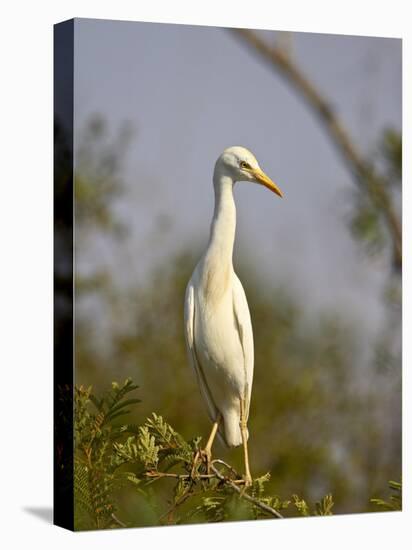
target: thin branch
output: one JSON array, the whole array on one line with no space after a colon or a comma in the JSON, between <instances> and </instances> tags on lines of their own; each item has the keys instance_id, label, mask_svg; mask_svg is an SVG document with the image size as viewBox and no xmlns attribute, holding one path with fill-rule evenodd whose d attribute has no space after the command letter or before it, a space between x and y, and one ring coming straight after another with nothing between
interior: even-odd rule
<instances>
[{"instance_id":1,"label":"thin branch","mask_svg":"<svg viewBox=\"0 0 412 550\"><path fill-rule=\"evenodd\" d=\"M226 485L230 486L234 491L238 493L240 497L250 502L268 514L279 519L283 517L277 510L253 497L245 492L245 488L239 488L237 483L244 480L236 479L234 480L222 474L214 465L216 463L220 464L227 468L232 474L239 478L238 474L234 468L220 459L214 459L210 465L210 469L214 474L197 474L195 478L188 474L182 474L184 475L162 472L153 470L145 472L145 476L149 478L171 478L180 480L199 479L217 479ZM176 505L162 515L162 518L175 509ZM190 496L190 493L186 493L184 500Z\"/></svg>"},{"instance_id":2,"label":"thin branch","mask_svg":"<svg viewBox=\"0 0 412 550\"><path fill-rule=\"evenodd\" d=\"M174 511L181 505L191 496L193 495L192 490L192 484L179 499L174 503L172 507L165 512L159 517L159 521L160 521L166 517L168 518L170 524L171 522L170 520L172 516Z\"/></svg>"},{"instance_id":3,"label":"thin branch","mask_svg":"<svg viewBox=\"0 0 412 550\"><path fill-rule=\"evenodd\" d=\"M216 464L215 463L223 465L226 469L228 469L237 479L239 476L239 475L235 469L232 466L220 459L214 459L212 462L212 464Z\"/></svg>"},{"instance_id":4,"label":"thin branch","mask_svg":"<svg viewBox=\"0 0 412 550\"><path fill-rule=\"evenodd\" d=\"M270 45L258 36L256 32L245 29L230 29L230 31L247 44L284 77L293 88L306 102L320 120L355 179L358 185L364 188L375 206L383 213L393 244L393 258L394 266L400 270L402 266L402 235L400 221L395 211L389 194L386 189L388 183L386 179L376 174L369 162L364 159L357 149L343 125L329 104L315 86L303 73L293 60L282 48Z\"/></svg>"},{"instance_id":5,"label":"thin branch","mask_svg":"<svg viewBox=\"0 0 412 550\"><path fill-rule=\"evenodd\" d=\"M117 517L113 512L111 515L111 516L114 521L120 526L124 528L129 527L124 523L118 518Z\"/></svg>"},{"instance_id":6,"label":"thin branch","mask_svg":"<svg viewBox=\"0 0 412 550\"><path fill-rule=\"evenodd\" d=\"M253 497L246 493L244 489L240 489L235 482L226 477L212 464L209 466L217 478L229 486L238 493L240 497L252 503L256 506L275 518L282 519L283 517L278 511L266 504Z\"/></svg>"},{"instance_id":7,"label":"thin branch","mask_svg":"<svg viewBox=\"0 0 412 550\"><path fill-rule=\"evenodd\" d=\"M178 474L156 471L152 470L151 471L147 471L144 475L149 478L166 478L164 477L172 478L180 480L188 480L194 477L189 474ZM212 474L198 474L195 478L206 479L210 479L216 477Z\"/></svg>"}]
</instances>

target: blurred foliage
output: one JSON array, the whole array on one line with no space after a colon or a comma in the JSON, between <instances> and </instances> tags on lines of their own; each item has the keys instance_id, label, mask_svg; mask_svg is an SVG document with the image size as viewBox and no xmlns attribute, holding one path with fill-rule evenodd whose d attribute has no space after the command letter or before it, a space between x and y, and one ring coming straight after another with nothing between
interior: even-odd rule
<instances>
[{"instance_id":1,"label":"blurred foliage","mask_svg":"<svg viewBox=\"0 0 412 550\"><path fill-rule=\"evenodd\" d=\"M309 501L319 500L325 492L334 494L336 513L370 510L368 497L386 484L386 480L401 471L400 443L400 412L395 405L400 399L400 357L380 353L381 368L362 364L359 357L360 330L336 315L328 314L305 320L305 313L283 289L262 295L259 284L252 285L249 278L247 289L255 336L256 367L249 425L252 473L271 471L268 492L286 495L297 493ZM106 307L104 315L112 314L113 326L111 348L103 356L97 352L87 333L78 332L76 379L81 383L93 382L99 390L115 376L135 376L143 389L142 400L133 422L140 423L154 411L158 411L188 439L199 433L207 434L210 428L197 385L187 363L182 326L182 314L184 291L194 261L187 254L168 261L169 269L157 272L144 288L126 294L124 303L113 306L113 300ZM217 443L215 452L241 472L243 455L240 451L223 449ZM159 491L156 498L171 499L165 487L163 497ZM374 383L361 384L366 379Z\"/></svg>"},{"instance_id":2,"label":"blurred foliage","mask_svg":"<svg viewBox=\"0 0 412 550\"><path fill-rule=\"evenodd\" d=\"M80 144L76 151L75 190L76 212L76 222L83 224L83 232L86 226L90 229L121 234L125 229L119 218L113 215L113 203L122 195L124 188L122 176L122 170L129 145L133 137L133 129L130 124L126 123L122 125L116 135L109 132L106 121L98 115L94 115L90 120L79 139Z\"/></svg>"},{"instance_id":3,"label":"blurred foliage","mask_svg":"<svg viewBox=\"0 0 412 550\"><path fill-rule=\"evenodd\" d=\"M356 325L349 315L338 311L308 312L304 302L291 295L286 284L262 285L252 266L246 262L236 270L244 283L252 316L255 344L255 373L249 424L252 475L264 484L264 493L259 496L277 509L309 515L335 513L367 512L374 509L369 496L383 494L388 479L401 477L401 351L398 343L400 316L399 279L392 280L387 292L391 306L387 324L375 341L366 342L363 327ZM128 413L126 425L138 426L136 433L122 432L120 438L94 438L93 444L106 442L101 472L111 472L107 487L114 483L116 497L99 520L85 508L78 511L77 520L88 525L115 526L119 523L111 516L121 509L120 521L128 525L157 525L168 506L174 508L176 493L168 480L147 483L141 493L141 454L144 446L149 454L152 434L148 422L154 410L166 420L192 452L195 434L208 434L210 427L196 382L187 362L183 333L183 304L185 287L200 253L195 243L190 249L162 259L140 285L118 285L117 274L129 268L127 262L102 268L97 260L87 275L76 273L76 383L100 393L115 379L133 377L142 389L142 402ZM93 250L93 239L111 239L121 251L126 233L117 231L116 200L122 193L105 186L103 177L93 175L101 153L98 145L89 148L83 163L77 163L76 183L81 182L76 204L76 248L86 254ZM199 496L179 505L179 518L172 513L172 522L214 521L230 517L249 517L251 507L237 496L212 493ZM236 471L242 471L242 453L238 450L229 450L216 444L215 455L231 464ZM114 450L134 453L134 459L123 465L113 463ZM115 162L115 175L111 180L116 189L122 181L122 162ZM123 485L117 487L116 475L124 470L131 478ZM386 147L388 158L396 158L393 141ZM112 155L117 156L117 142L110 141ZM143 427L149 436L145 443L139 438ZM362 229L358 237L364 239L369 230ZM83 193L81 186L94 188L90 193ZM103 215L93 213L96 204ZM88 396L87 408L95 406ZM333 493L334 504L325 496ZM309 508L306 502L319 502Z\"/></svg>"},{"instance_id":4,"label":"blurred foliage","mask_svg":"<svg viewBox=\"0 0 412 550\"><path fill-rule=\"evenodd\" d=\"M383 132L383 136L381 140L378 154L383 158L384 163L384 167L388 181L393 185L401 186L402 180L402 137L400 133L392 129L388 128Z\"/></svg>"},{"instance_id":5,"label":"blurred foliage","mask_svg":"<svg viewBox=\"0 0 412 550\"><path fill-rule=\"evenodd\" d=\"M350 227L353 237L364 244L368 253L373 256L380 255L391 246L391 240L388 234L382 211L375 203L372 196L365 193L363 189L359 188L353 192L353 208L350 218ZM377 150L370 163L370 178L381 177L386 184L386 190L392 199L393 204L399 205L400 199L399 195L402 181L402 138L400 133L387 127L383 132L378 144ZM396 214L400 217L400 211Z\"/></svg>"},{"instance_id":6,"label":"blurred foliage","mask_svg":"<svg viewBox=\"0 0 412 550\"><path fill-rule=\"evenodd\" d=\"M352 215L351 226L351 230L354 237L359 240L362 240L366 246L367 250L370 255L377 255L383 251L385 243L384 228L379 213L370 200L366 198L362 192L356 192L356 209Z\"/></svg>"},{"instance_id":7,"label":"blurred foliage","mask_svg":"<svg viewBox=\"0 0 412 550\"><path fill-rule=\"evenodd\" d=\"M378 498L371 499L371 502L376 505L382 510L389 511L398 511L402 510L402 482L390 481L389 484L389 488L391 489L392 493L389 498L389 500L386 500Z\"/></svg>"}]
</instances>

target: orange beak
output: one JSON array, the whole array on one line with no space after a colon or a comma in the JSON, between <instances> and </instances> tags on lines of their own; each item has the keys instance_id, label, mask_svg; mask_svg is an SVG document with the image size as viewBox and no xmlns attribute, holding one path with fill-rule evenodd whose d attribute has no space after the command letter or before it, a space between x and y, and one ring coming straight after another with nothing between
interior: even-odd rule
<instances>
[{"instance_id":1,"label":"orange beak","mask_svg":"<svg viewBox=\"0 0 412 550\"><path fill-rule=\"evenodd\" d=\"M261 170L259 169L255 169L250 171L258 183L263 185L276 194L280 197L283 197L283 194L279 187Z\"/></svg>"}]
</instances>

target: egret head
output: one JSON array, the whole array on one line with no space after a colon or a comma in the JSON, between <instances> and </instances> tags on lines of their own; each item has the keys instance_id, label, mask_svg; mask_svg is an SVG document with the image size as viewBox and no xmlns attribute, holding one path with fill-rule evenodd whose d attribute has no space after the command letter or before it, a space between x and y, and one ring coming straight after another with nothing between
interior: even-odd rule
<instances>
[{"instance_id":1,"label":"egret head","mask_svg":"<svg viewBox=\"0 0 412 550\"><path fill-rule=\"evenodd\" d=\"M216 162L216 168L221 174L225 174L231 177L233 181L243 181L257 183L263 185L281 197L284 196L278 187L261 169L254 155L246 148L239 146L233 146L224 150Z\"/></svg>"}]
</instances>

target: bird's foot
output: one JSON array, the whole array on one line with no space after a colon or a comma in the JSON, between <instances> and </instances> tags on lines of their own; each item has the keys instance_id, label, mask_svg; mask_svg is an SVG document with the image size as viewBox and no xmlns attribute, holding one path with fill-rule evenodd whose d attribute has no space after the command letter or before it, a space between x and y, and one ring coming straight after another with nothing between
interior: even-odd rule
<instances>
[{"instance_id":1,"label":"bird's foot","mask_svg":"<svg viewBox=\"0 0 412 550\"><path fill-rule=\"evenodd\" d=\"M212 455L210 449L204 448L206 449L200 449L195 453L193 461L191 473L191 476L193 479L198 471L199 467L203 463L206 467L206 473L210 475L210 468Z\"/></svg>"},{"instance_id":2,"label":"bird's foot","mask_svg":"<svg viewBox=\"0 0 412 550\"><path fill-rule=\"evenodd\" d=\"M245 474L244 478L243 476L244 484L245 488L251 486L253 482L252 478L250 474Z\"/></svg>"},{"instance_id":3,"label":"bird's foot","mask_svg":"<svg viewBox=\"0 0 412 550\"><path fill-rule=\"evenodd\" d=\"M198 450L194 455L191 472L190 477L193 479L195 476L195 474L197 471L200 460L200 450Z\"/></svg>"},{"instance_id":4,"label":"bird's foot","mask_svg":"<svg viewBox=\"0 0 412 550\"><path fill-rule=\"evenodd\" d=\"M243 485L242 489L241 487L240 495L243 495L246 491L248 488L252 486L253 481L250 475L251 474L245 474L242 479L236 481L238 482L238 483Z\"/></svg>"},{"instance_id":5,"label":"bird's foot","mask_svg":"<svg viewBox=\"0 0 412 550\"><path fill-rule=\"evenodd\" d=\"M210 467L212 459L211 449L206 448L202 450L201 451L201 458L206 467L206 473L209 474L210 474Z\"/></svg>"}]
</instances>

